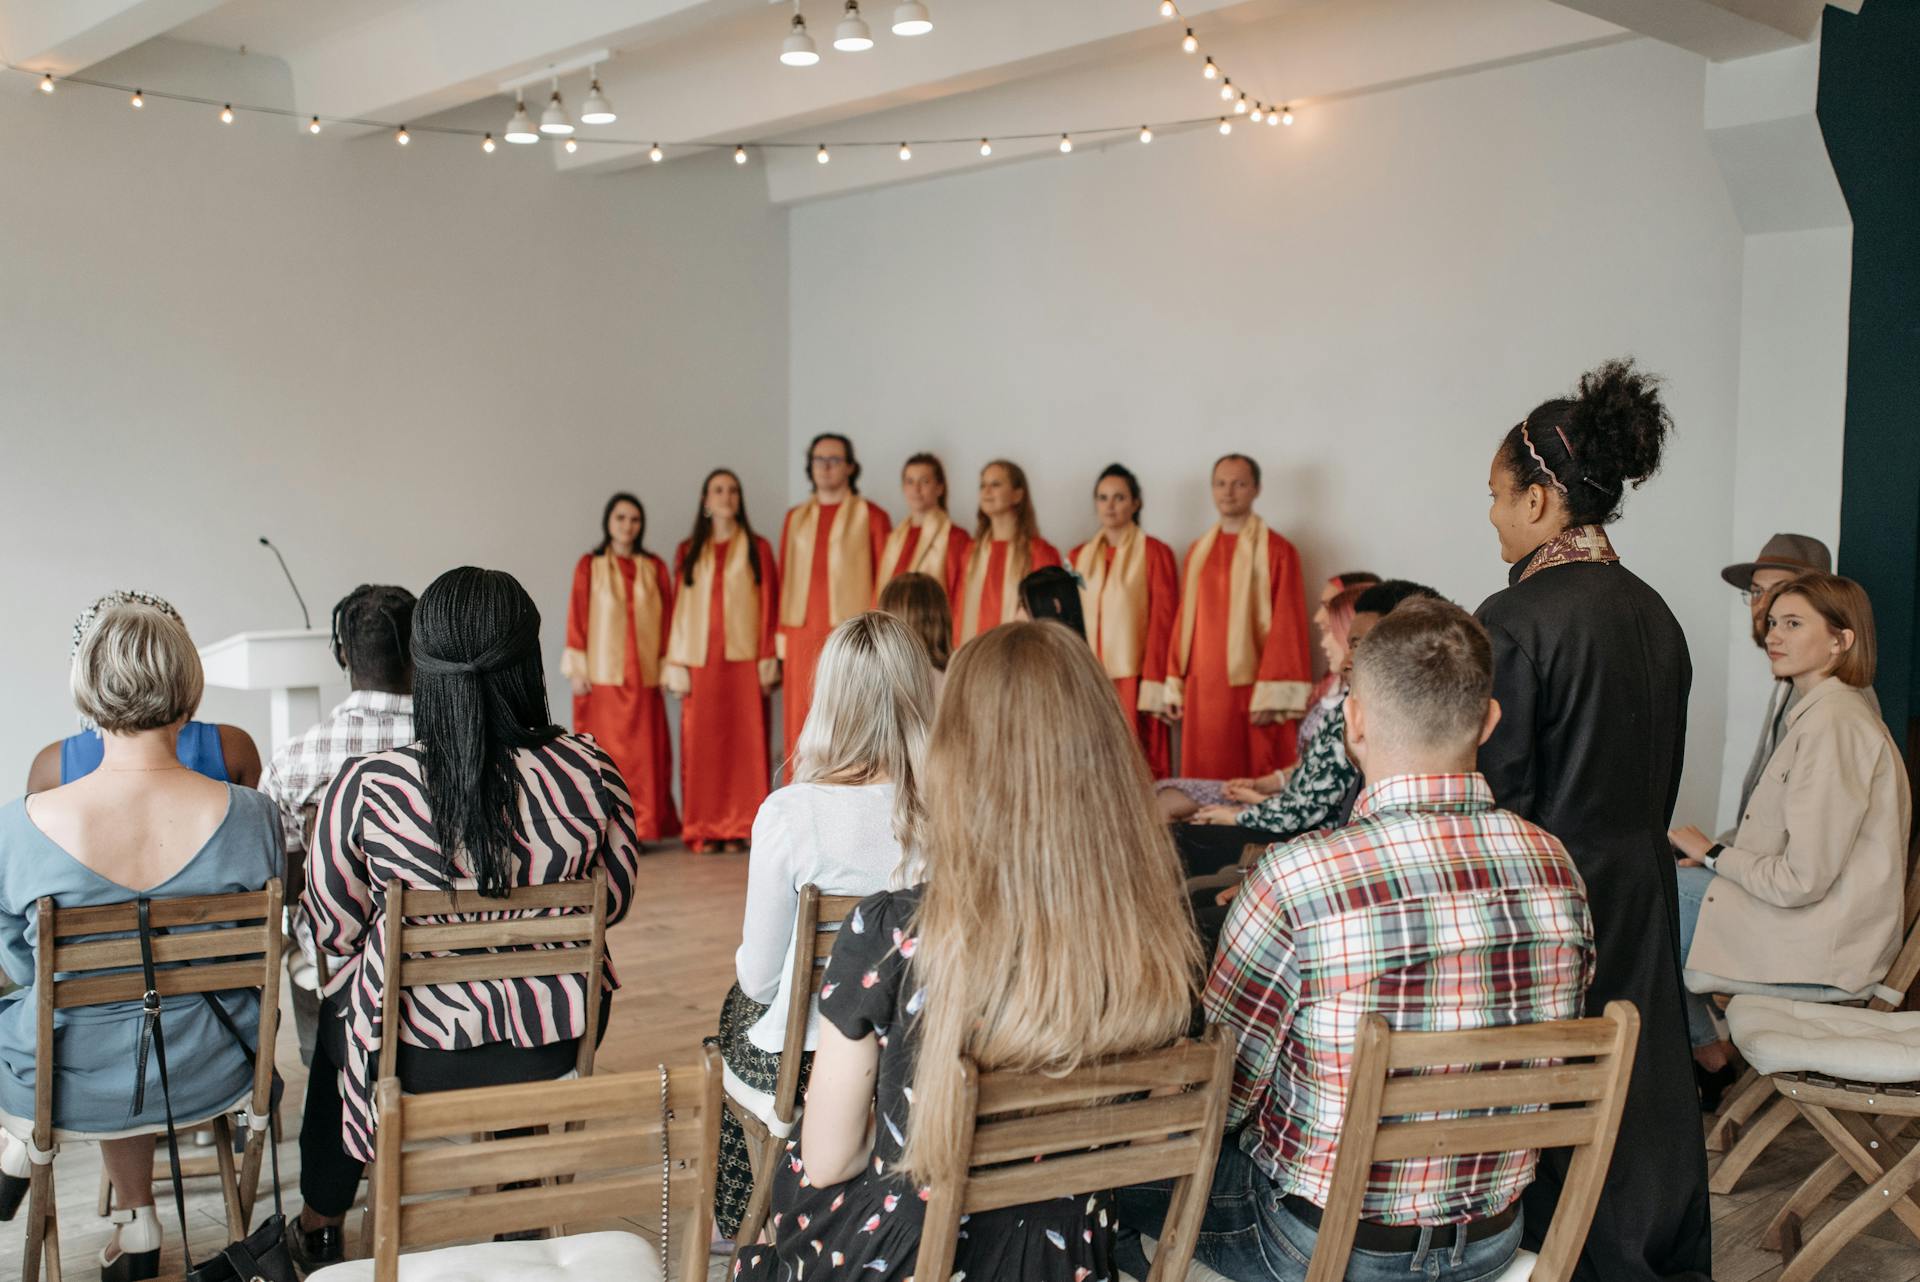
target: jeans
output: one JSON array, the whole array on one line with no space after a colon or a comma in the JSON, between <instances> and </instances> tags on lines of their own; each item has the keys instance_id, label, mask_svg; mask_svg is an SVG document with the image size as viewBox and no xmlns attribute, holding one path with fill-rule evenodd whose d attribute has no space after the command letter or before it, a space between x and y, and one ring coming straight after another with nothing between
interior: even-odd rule
<instances>
[{"instance_id":1,"label":"jeans","mask_svg":"<svg viewBox=\"0 0 1920 1282\"><path fill-rule=\"evenodd\" d=\"M1238 1145L1238 1136L1229 1134L1223 1143L1195 1249L1195 1259L1235 1282L1304 1282L1318 1233L1284 1207L1280 1190ZM1465 1240L1465 1226L1440 1226L1422 1230L1420 1248L1407 1254L1353 1250L1344 1276L1351 1282L1426 1279L1430 1282L1477 1282L1498 1277L1519 1245L1523 1224L1517 1213L1514 1222L1498 1234L1470 1243ZM1170 1182L1164 1181L1116 1190L1120 1229L1115 1258L1122 1269L1141 1280L1149 1273L1139 1234L1160 1235L1170 1200Z\"/></svg>"},{"instance_id":2,"label":"jeans","mask_svg":"<svg viewBox=\"0 0 1920 1282\"><path fill-rule=\"evenodd\" d=\"M1705 897L1716 875L1710 868L1689 866L1677 868L1679 924L1679 949L1683 966L1695 934ZM1684 995L1690 1044L1696 1048L1713 1044L1720 1039L1710 998L1702 994L1686 991Z\"/></svg>"}]
</instances>

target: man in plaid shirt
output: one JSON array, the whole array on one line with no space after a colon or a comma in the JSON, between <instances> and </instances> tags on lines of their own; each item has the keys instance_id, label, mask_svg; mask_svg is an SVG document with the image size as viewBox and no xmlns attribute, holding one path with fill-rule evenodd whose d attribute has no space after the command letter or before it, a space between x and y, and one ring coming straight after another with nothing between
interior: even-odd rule
<instances>
[{"instance_id":1,"label":"man in plaid shirt","mask_svg":"<svg viewBox=\"0 0 1920 1282\"><path fill-rule=\"evenodd\" d=\"M1368 780L1349 826L1273 847L1250 875L1228 919L1204 998L1207 1017L1234 1032L1237 1053L1228 1124L1196 1256L1237 1282L1304 1279L1332 1181L1358 1023L1366 1014L1381 1012L1395 1030L1456 1030L1578 1017L1593 964L1592 927L1583 885L1566 851L1553 836L1495 805L1475 765L1476 749L1496 725L1489 641L1477 622L1451 603L1420 599L1393 610L1357 647L1348 713L1348 741ZM1498 1273L1521 1239L1518 1194L1532 1180L1534 1152L1408 1159L1374 1167L1347 1278L1477 1279ZM1164 1221L1167 1194L1145 1185L1120 1195L1122 1223L1153 1234Z\"/></svg>"},{"instance_id":2,"label":"man in plaid shirt","mask_svg":"<svg viewBox=\"0 0 1920 1282\"><path fill-rule=\"evenodd\" d=\"M352 693L318 724L279 747L260 786L279 808L289 870L301 885L305 883L306 839L312 821L306 809L317 807L328 786L350 759L406 745L414 741L410 631L415 597L403 587L362 584L336 605L333 617L333 655L348 675ZM318 1007L317 970L310 927L299 907L298 886L289 886L287 897L298 951L287 954L296 1028L303 1064L311 1059Z\"/></svg>"}]
</instances>

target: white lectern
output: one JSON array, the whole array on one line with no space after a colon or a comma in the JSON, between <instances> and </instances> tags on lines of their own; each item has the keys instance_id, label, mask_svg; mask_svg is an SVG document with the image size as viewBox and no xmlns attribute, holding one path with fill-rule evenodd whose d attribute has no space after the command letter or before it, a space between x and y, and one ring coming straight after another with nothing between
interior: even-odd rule
<instances>
[{"instance_id":1,"label":"white lectern","mask_svg":"<svg viewBox=\"0 0 1920 1282\"><path fill-rule=\"evenodd\" d=\"M206 683L221 688L271 691L270 752L320 721L320 685L344 679L330 651L330 634L323 630L245 631L200 648Z\"/></svg>"}]
</instances>

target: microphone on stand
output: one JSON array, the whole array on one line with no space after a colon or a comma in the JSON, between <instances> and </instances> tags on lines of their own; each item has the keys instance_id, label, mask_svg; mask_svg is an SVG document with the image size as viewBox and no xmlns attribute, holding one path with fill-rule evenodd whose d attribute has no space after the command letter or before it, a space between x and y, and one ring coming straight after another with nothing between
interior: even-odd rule
<instances>
[{"instance_id":1,"label":"microphone on stand","mask_svg":"<svg viewBox=\"0 0 1920 1282\"><path fill-rule=\"evenodd\" d=\"M311 631L311 621L306 604L280 551L267 537L261 535L259 542L273 552L300 606L303 617L303 625L307 630Z\"/></svg>"}]
</instances>

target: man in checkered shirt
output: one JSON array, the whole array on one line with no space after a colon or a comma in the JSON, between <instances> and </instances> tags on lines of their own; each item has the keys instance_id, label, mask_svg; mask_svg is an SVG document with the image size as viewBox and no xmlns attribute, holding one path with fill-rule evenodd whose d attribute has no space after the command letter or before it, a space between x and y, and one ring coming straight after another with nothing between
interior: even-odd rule
<instances>
[{"instance_id":1,"label":"man in checkered shirt","mask_svg":"<svg viewBox=\"0 0 1920 1282\"><path fill-rule=\"evenodd\" d=\"M1592 925L1582 882L1562 845L1551 834L1495 806L1487 783L1475 770L1476 750L1496 726L1489 639L1470 615L1443 600L1415 600L1393 610L1355 649L1347 740L1367 779L1348 826L1271 848L1247 880L1224 929L1203 1002L1209 1020L1226 1026L1238 1041L1228 1125L1196 1254L1204 1264L1240 1282L1303 1281L1331 1186L1358 1023L1376 1011L1396 1030L1457 1030L1579 1017L1593 964ZM1521 1240L1519 1193L1532 1180L1535 1152L1411 1159L1375 1165L1365 1198L1348 1278L1476 1279L1498 1274ZM1122 1225L1156 1235L1168 1205L1164 1186L1143 1186L1120 1194Z\"/></svg>"},{"instance_id":2,"label":"man in checkered shirt","mask_svg":"<svg viewBox=\"0 0 1920 1282\"><path fill-rule=\"evenodd\" d=\"M306 840L314 819L309 809L318 806L329 784L351 759L413 743L412 668L409 652L414 595L402 587L362 584L335 606L333 617L333 654L348 676L352 692L319 723L278 749L260 786L278 805L290 874L287 898L297 950L287 957L301 1061L310 1062L318 1009L318 974L310 926L299 906L298 885L305 885Z\"/></svg>"}]
</instances>

